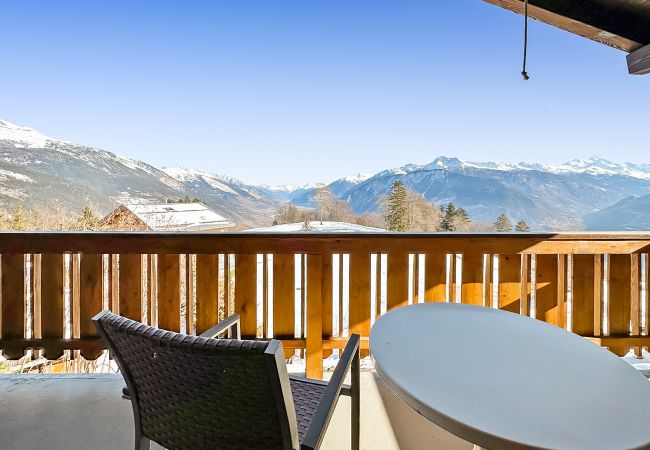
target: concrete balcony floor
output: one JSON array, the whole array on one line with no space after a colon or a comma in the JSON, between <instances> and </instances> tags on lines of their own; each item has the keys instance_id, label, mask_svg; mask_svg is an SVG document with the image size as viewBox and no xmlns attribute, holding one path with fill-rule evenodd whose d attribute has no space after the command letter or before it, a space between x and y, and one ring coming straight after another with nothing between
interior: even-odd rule
<instances>
[{"instance_id":1,"label":"concrete balcony floor","mask_svg":"<svg viewBox=\"0 0 650 450\"><path fill-rule=\"evenodd\" d=\"M0 375L0 449L41 450L84 450L89 449L120 450L133 448L133 422L130 402L121 399L121 389L125 385L120 374L98 374L94 375ZM403 403L378 380L374 372L366 371L361 374L361 448L366 449L416 449L420 448L453 450L458 449L472 449L471 445L447 433L420 416ZM322 448L327 450L350 449L349 408L349 398L341 397ZM152 445L152 449L161 449L156 445Z\"/></svg>"}]
</instances>

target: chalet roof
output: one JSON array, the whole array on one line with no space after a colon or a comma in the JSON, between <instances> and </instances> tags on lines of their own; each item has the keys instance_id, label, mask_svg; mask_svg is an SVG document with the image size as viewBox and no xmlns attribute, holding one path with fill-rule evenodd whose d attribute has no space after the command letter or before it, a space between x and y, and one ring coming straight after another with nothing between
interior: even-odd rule
<instances>
[{"instance_id":1,"label":"chalet roof","mask_svg":"<svg viewBox=\"0 0 650 450\"><path fill-rule=\"evenodd\" d=\"M134 214L152 230L157 231L197 231L231 227L235 225L230 221L201 203L166 203L164 204L128 204L123 206Z\"/></svg>"},{"instance_id":2,"label":"chalet roof","mask_svg":"<svg viewBox=\"0 0 650 450\"><path fill-rule=\"evenodd\" d=\"M650 46L642 53L643 47L650 45L650 0L529 0L529 16L535 19L629 53L637 51L634 61L640 57L645 60L650 52ZM524 7L524 0L483 0L487 2L523 15ZM630 65L630 56L628 62L630 73L648 73L650 69L636 68Z\"/></svg>"}]
</instances>

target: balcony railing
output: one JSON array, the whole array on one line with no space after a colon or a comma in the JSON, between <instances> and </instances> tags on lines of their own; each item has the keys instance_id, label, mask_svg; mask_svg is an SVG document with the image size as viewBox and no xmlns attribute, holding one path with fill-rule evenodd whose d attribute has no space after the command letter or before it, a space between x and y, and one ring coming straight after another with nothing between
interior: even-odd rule
<instances>
[{"instance_id":1,"label":"balcony railing","mask_svg":"<svg viewBox=\"0 0 650 450\"><path fill-rule=\"evenodd\" d=\"M587 337L620 355L649 345L647 296L649 233L502 234L328 234L306 233L281 234L135 233L40 233L0 233L1 275L0 348L7 359L18 359L28 350L39 350L44 358L57 359L67 350L79 351L84 358L97 358L104 348L89 318L104 308L170 330L199 334L230 312L240 313L243 337L282 339L286 352L305 351L307 376L321 377L324 357L344 345L348 332L363 335L362 348L367 350L370 325L382 312L413 302L456 302L493 307L532 316Z\"/></svg>"}]
</instances>

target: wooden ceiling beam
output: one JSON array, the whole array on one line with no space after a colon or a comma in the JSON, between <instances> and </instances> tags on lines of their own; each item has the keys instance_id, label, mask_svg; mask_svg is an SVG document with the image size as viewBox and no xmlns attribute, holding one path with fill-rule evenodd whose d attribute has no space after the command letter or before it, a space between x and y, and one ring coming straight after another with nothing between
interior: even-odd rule
<instances>
[{"instance_id":1,"label":"wooden ceiling beam","mask_svg":"<svg viewBox=\"0 0 650 450\"><path fill-rule=\"evenodd\" d=\"M630 74L641 75L650 73L650 45L645 45L647 46L642 47L627 55L628 70Z\"/></svg>"},{"instance_id":2,"label":"wooden ceiling beam","mask_svg":"<svg viewBox=\"0 0 650 450\"><path fill-rule=\"evenodd\" d=\"M641 48L642 44L633 40L617 35L609 31L598 28L586 23L556 13L535 5L533 0L529 2L529 17L542 22L595 41L600 43L629 53ZM524 2L521 0L483 0L486 2L522 15L524 11Z\"/></svg>"}]
</instances>

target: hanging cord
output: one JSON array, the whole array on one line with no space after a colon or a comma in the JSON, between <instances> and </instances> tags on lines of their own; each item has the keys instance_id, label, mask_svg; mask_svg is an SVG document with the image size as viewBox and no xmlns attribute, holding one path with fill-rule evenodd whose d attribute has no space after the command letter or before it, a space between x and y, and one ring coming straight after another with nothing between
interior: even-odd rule
<instances>
[{"instance_id":1,"label":"hanging cord","mask_svg":"<svg viewBox=\"0 0 650 450\"><path fill-rule=\"evenodd\" d=\"M524 0L524 36L523 59L523 66L521 74L524 81L530 80L526 70L527 54L528 32L528 0Z\"/></svg>"}]
</instances>

